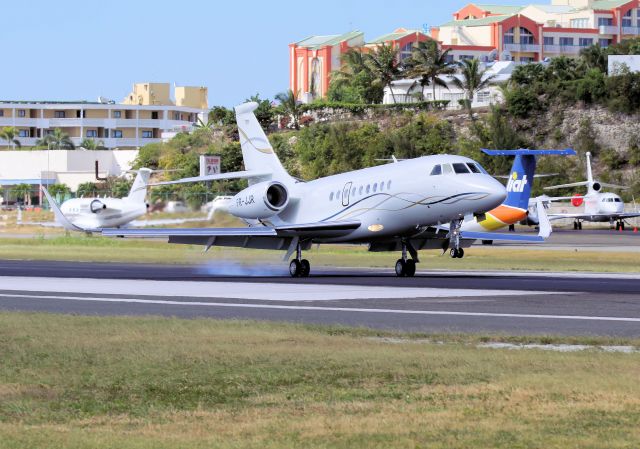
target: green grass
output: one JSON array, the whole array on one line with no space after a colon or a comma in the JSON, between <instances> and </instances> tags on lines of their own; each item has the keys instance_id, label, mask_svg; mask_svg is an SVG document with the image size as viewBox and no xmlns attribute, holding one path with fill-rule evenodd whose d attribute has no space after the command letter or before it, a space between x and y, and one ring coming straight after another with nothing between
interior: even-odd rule
<instances>
[{"instance_id":1,"label":"green grass","mask_svg":"<svg viewBox=\"0 0 640 449\"><path fill-rule=\"evenodd\" d=\"M100 318L0 312L0 448L174 448L283 448L304 447L351 448L567 448L632 448L640 439L640 391L637 384L640 354L613 354L595 350L578 353L557 353L542 351L509 351L475 348L474 343L495 337L431 336L440 343L404 341L392 344L368 337L391 334L371 331L247 322L153 318Z\"/></svg>"},{"instance_id":2,"label":"green grass","mask_svg":"<svg viewBox=\"0 0 640 449\"><path fill-rule=\"evenodd\" d=\"M0 238L0 259L93 261L107 262L188 263L205 263L210 260L234 260L244 263L263 263L282 264L283 251L264 251L229 248L213 248L206 254L198 246L171 245L159 240L119 239L74 234L69 236L25 238ZM440 251L422 251L420 255L422 262L418 269L444 269L572 271L623 272L640 272L640 252L618 253L591 251L559 250L528 250L499 247L478 247L467 248L464 259L451 259L446 253L443 257ZM368 253L365 246L351 246L323 245L318 250L315 246L304 254L314 266L371 267L392 268L399 253Z\"/></svg>"}]
</instances>

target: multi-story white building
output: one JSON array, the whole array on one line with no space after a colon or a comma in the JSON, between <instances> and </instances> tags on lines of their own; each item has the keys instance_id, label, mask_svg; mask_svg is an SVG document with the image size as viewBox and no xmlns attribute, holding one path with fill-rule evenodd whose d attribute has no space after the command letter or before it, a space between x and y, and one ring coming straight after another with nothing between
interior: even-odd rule
<instances>
[{"instance_id":1,"label":"multi-story white building","mask_svg":"<svg viewBox=\"0 0 640 449\"><path fill-rule=\"evenodd\" d=\"M161 141L161 132L173 130L189 130L200 115L205 116L208 112L207 87L175 87L175 101L170 98L170 85L166 83L140 83L135 85L133 90L121 104L102 99L98 102L14 101L0 101L0 129L7 127L15 127L18 131L18 140L23 147L34 147L37 141L58 128L68 135L76 146L86 139L93 139L106 148L138 148L146 144ZM0 139L0 148L11 144Z\"/></svg>"},{"instance_id":2,"label":"multi-story white building","mask_svg":"<svg viewBox=\"0 0 640 449\"><path fill-rule=\"evenodd\" d=\"M441 42L444 48L450 48L452 57L456 60L475 57L489 61L497 59L524 62L540 61L548 57L564 56L577 56L581 49L599 43L603 48L625 39L640 36L640 0L552 0L549 5L535 4L527 6L507 6L470 4L453 14L453 20L431 30L431 37Z\"/></svg>"}]
</instances>

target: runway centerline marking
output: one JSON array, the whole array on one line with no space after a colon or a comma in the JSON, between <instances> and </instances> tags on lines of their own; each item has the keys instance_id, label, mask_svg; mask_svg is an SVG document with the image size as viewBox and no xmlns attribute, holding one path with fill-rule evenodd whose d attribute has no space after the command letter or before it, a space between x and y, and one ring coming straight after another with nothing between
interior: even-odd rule
<instances>
[{"instance_id":1,"label":"runway centerline marking","mask_svg":"<svg viewBox=\"0 0 640 449\"><path fill-rule=\"evenodd\" d=\"M640 323L640 318L628 317L594 316L525 314L450 311L416 310L363 308L283 305L263 304L219 303L211 302L189 301L158 300L127 298L112 298L65 296L31 295L15 295L4 293L0 297L31 299L58 299L88 302L129 303L140 304L170 305L187 306L216 307L262 309L293 310L338 312L363 313L379 313L413 315L455 316L478 317L517 318L564 320L625 322Z\"/></svg>"}]
</instances>

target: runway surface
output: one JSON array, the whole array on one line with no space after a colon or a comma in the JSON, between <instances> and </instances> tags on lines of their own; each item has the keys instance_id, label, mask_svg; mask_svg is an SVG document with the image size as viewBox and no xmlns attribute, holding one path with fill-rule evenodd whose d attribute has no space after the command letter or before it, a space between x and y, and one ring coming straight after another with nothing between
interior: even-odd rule
<instances>
[{"instance_id":1,"label":"runway surface","mask_svg":"<svg viewBox=\"0 0 640 449\"><path fill-rule=\"evenodd\" d=\"M153 315L250 319L358 326L407 331L432 332L473 332L519 334L598 335L640 337L640 275L630 275L462 272L420 271L415 278L397 278L390 270L372 269L314 269L314 276L307 279L290 279L284 270L263 278L258 271L217 276L208 268L184 265L159 265L33 261L0 261L0 309L98 315Z\"/></svg>"}]
</instances>

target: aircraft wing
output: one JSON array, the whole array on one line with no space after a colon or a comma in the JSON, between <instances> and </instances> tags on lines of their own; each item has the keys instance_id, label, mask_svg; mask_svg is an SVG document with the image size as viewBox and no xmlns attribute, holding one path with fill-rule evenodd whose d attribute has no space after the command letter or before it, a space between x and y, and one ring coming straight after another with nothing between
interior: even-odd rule
<instances>
[{"instance_id":1,"label":"aircraft wing","mask_svg":"<svg viewBox=\"0 0 640 449\"><path fill-rule=\"evenodd\" d=\"M265 226L241 228L205 228L123 229L114 228L101 230L104 236L125 237L160 238L168 238L169 243L211 246L224 246L263 249L286 249L293 239L302 237L315 238L326 238L339 236L347 234L361 225L360 221L342 221L338 222L321 222L269 227Z\"/></svg>"},{"instance_id":2,"label":"aircraft wing","mask_svg":"<svg viewBox=\"0 0 640 449\"><path fill-rule=\"evenodd\" d=\"M549 214L549 220L569 219L588 220L592 220L597 217L607 217L611 219L611 220L622 219L640 217L640 212L634 212L630 213L596 214L565 213L563 214Z\"/></svg>"},{"instance_id":3,"label":"aircraft wing","mask_svg":"<svg viewBox=\"0 0 640 449\"><path fill-rule=\"evenodd\" d=\"M255 171L241 171L237 172L230 172L211 175L179 179L179 180L146 184L149 186L172 185L177 184L199 182L213 181L233 179L242 179L259 178L271 175L271 173Z\"/></svg>"}]
</instances>

